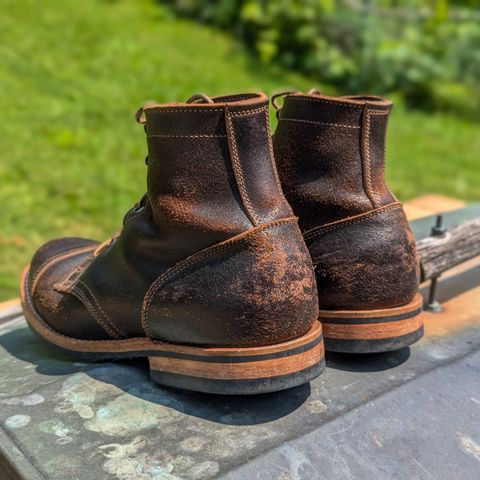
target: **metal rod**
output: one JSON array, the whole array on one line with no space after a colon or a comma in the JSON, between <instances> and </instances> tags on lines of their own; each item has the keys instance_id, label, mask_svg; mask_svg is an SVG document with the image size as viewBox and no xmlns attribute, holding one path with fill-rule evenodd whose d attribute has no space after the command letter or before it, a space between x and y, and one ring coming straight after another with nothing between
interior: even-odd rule
<instances>
[{"instance_id":1,"label":"metal rod","mask_svg":"<svg viewBox=\"0 0 480 480\"><path fill-rule=\"evenodd\" d=\"M437 286L437 283L439 276L432 278L430 284L427 303L424 306L424 310L435 313L442 311L442 307L440 303L435 299ZM431 230L431 236L436 237L442 236L446 233L446 229L443 226L443 216L437 214L435 224Z\"/></svg>"},{"instance_id":2,"label":"metal rod","mask_svg":"<svg viewBox=\"0 0 480 480\"><path fill-rule=\"evenodd\" d=\"M424 307L425 310L430 312L437 313L441 311L442 311L442 307L440 303L436 300L435 299L437 283L438 277L433 277L431 281L429 289L428 300Z\"/></svg>"}]
</instances>

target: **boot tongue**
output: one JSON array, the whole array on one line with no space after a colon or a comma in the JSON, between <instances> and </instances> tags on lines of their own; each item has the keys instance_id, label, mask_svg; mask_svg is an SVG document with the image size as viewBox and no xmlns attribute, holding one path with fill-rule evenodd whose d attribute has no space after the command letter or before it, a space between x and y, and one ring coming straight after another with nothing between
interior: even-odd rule
<instances>
[{"instance_id":1,"label":"boot tongue","mask_svg":"<svg viewBox=\"0 0 480 480\"><path fill-rule=\"evenodd\" d=\"M187 105L189 103L202 103L213 104L214 102L211 98L204 94L196 94L192 96L186 101Z\"/></svg>"}]
</instances>

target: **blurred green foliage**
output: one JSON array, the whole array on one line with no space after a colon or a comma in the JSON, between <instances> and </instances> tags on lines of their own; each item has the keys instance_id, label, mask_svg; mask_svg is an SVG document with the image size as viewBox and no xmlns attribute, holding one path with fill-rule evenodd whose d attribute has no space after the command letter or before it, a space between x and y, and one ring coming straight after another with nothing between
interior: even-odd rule
<instances>
[{"instance_id":1,"label":"blurred green foliage","mask_svg":"<svg viewBox=\"0 0 480 480\"><path fill-rule=\"evenodd\" d=\"M285 67L313 75L321 81L335 85L344 93L373 92L377 93L400 92L409 104L418 108L449 110L476 117L480 115L480 15L478 1L452 2L445 0L340 0L169 0L175 11L235 32L263 62L275 62Z\"/></svg>"}]
</instances>

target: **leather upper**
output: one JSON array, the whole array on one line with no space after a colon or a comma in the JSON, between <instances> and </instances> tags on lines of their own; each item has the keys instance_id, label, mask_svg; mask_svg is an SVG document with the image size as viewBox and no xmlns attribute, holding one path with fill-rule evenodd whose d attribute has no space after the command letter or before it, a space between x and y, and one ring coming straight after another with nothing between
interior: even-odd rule
<instances>
[{"instance_id":1,"label":"leather upper","mask_svg":"<svg viewBox=\"0 0 480 480\"><path fill-rule=\"evenodd\" d=\"M296 215L314 263L319 294L320 308L365 310L399 306L409 302L418 290L418 264L415 248L415 243L401 206L389 189L385 177L385 152L387 124L393 103L379 97L330 97L314 94L286 94L283 107L278 111L278 126L273 138L275 156L283 190Z\"/></svg>"},{"instance_id":2,"label":"leather upper","mask_svg":"<svg viewBox=\"0 0 480 480\"><path fill-rule=\"evenodd\" d=\"M211 259L215 266L194 265L198 254L248 233L287 219L295 224L291 209L282 193L274 162L268 119L268 98L262 94L245 94L237 96L218 97L204 103L153 105L144 108L148 153L147 196L126 215L123 228L119 236L87 252L56 261L44 272L33 289L34 304L44 319L55 329L70 336L95 339L108 337L117 339L150 335L155 339L192 344L226 345L262 344L303 334L315 320L317 308L315 281L311 273L311 261L297 227L274 228L254 235L254 244L244 243L240 252L224 247ZM313 292L314 303L302 294L301 301L285 294L285 286L275 282L261 268L272 269L268 261L259 267L253 260L269 251L273 259L285 254L286 245L289 250L289 262L298 266L296 274L286 271L284 279L302 277L306 288ZM146 296L154 282L168 274L181 262L187 262L195 270L172 290L172 284L157 292L148 312L148 325L143 321ZM275 320L275 313L270 319L271 334L255 333L255 324L272 306L280 291L284 293L291 311L284 305L285 318ZM264 305L254 304L245 296L248 289L263 292ZM68 239L55 243L72 252L78 245ZM207 293L199 295L207 284L209 293L216 289L215 301L207 302ZM39 252L53 252L54 248L48 243ZM249 282L240 285L238 275Z\"/></svg>"},{"instance_id":3,"label":"leather upper","mask_svg":"<svg viewBox=\"0 0 480 480\"><path fill-rule=\"evenodd\" d=\"M299 220L302 230L306 230L370 210L397 201L386 185L384 173L386 126L392 106L392 102L374 97L324 97L316 95L293 94L286 96L283 107L278 113L278 125L274 136L275 156L283 190Z\"/></svg>"},{"instance_id":4,"label":"leather upper","mask_svg":"<svg viewBox=\"0 0 480 480\"><path fill-rule=\"evenodd\" d=\"M343 221L340 223L314 229L304 236L314 263L319 294L319 304L321 309L360 310L367 309L378 309L405 305L414 297L418 289L418 263L416 259L415 240L411 233L401 204L395 203Z\"/></svg>"}]
</instances>

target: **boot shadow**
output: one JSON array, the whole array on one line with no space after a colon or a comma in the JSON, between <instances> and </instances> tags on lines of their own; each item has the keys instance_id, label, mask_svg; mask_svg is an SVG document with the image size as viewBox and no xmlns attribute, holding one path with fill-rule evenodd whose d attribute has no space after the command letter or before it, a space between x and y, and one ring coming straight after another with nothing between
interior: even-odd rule
<instances>
[{"instance_id":1,"label":"boot shadow","mask_svg":"<svg viewBox=\"0 0 480 480\"><path fill-rule=\"evenodd\" d=\"M388 370L396 367L407 361L410 356L410 347L405 347L398 350L388 352L364 354L352 353L326 352L326 358L327 368L353 372L376 372Z\"/></svg>"},{"instance_id":2,"label":"boot shadow","mask_svg":"<svg viewBox=\"0 0 480 480\"><path fill-rule=\"evenodd\" d=\"M219 395L188 391L162 386L150 380L148 360L143 358L100 363L88 363L77 361L68 355L59 352L25 326L13 330L0 336L0 345L11 355L23 361L33 364L37 373L49 376L63 376L83 373L98 381L111 385L115 388L146 401L172 408L184 414L227 425L252 425L270 422L288 415L299 408L310 397L310 385L306 384L283 391L256 395L235 396L231 395Z\"/></svg>"}]
</instances>

